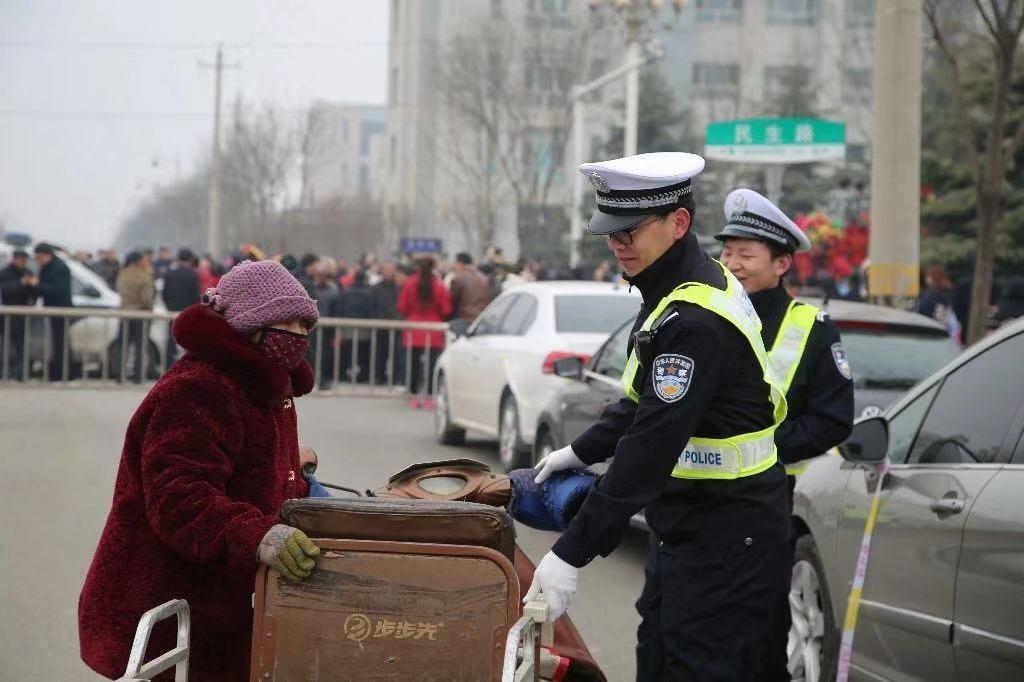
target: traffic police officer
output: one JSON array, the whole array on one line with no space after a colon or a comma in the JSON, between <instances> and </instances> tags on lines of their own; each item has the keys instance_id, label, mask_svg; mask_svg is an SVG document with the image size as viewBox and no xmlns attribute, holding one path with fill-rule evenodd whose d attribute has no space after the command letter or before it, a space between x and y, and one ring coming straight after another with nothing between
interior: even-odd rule
<instances>
[{"instance_id":1,"label":"traffic police officer","mask_svg":"<svg viewBox=\"0 0 1024 682\"><path fill-rule=\"evenodd\" d=\"M825 312L813 306L795 300L786 291L781 279L792 265L794 252L809 250L811 245L803 231L768 199L750 189L736 189L729 194L725 203L726 226L714 237L724 243L722 261L743 285L762 323L762 337L769 354L771 367L786 394L788 409L787 418L774 434L779 454L791 475L790 490L794 482L794 476L806 468L806 460L824 453L845 440L852 430L854 406L852 374L838 329Z\"/></svg>"},{"instance_id":2,"label":"traffic police officer","mask_svg":"<svg viewBox=\"0 0 1024 682\"><path fill-rule=\"evenodd\" d=\"M741 285L726 268L703 252L691 230L694 208L692 180L704 167L704 159L688 153L657 153L582 165L580 169L596 188L597 209L588 231L606 238L629 283L640 290L644 301L633 329L622 385L628 396L606 408L600 420L574 442L542 459L537 480L542 483L554 471L587 466L614 456L608 471L591 491L571 525L538 564L527 600L542 592L548 603L552 620L562 614L575 592L579 569L598 555L607 556L619 543L633 515L644 508L654 539L646 569L645 586L636 606L642 618L637 643L637 679L712 682L789 680L777 632L783 627L778 606L790 589L789 525L785 470L777 459L773 432L785 415L785 398L771 381L758 320Z\"/></svg>"},{"instance_id":3,"label":"traffic police officer","mask_svg":"<svg viewBox=\"0 0 1024 682\"><path fill-rule=\"evenodd\" d=\"M809 250L811 245L803 231L769 200L751 189L737 189L729 194L724 205L726 225L715 237L724 243L722 261L744 286L762 322L762 338L769 351L769 367L786 395L788 410L786 419L774 433L778 454L789 474L788 498L791 505L796 476L806 468L808 459L823 454L846 439L852 429L854 402L851 370L837 328L824 311L793 299L786 291L781 279L791 267L794 252ZM790 606L787 599L778 605L786 626L778 632L780 648L786 645L791 622Z\"/></svg>"}]
</instances>

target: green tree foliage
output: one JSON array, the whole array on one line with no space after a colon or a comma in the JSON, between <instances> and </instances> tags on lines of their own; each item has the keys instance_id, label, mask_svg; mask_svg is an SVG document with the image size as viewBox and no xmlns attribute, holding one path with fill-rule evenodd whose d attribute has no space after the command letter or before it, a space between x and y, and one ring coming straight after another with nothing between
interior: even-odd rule
<instances>
[{"instance_id":1,"label":"green tree foliage","mask_svg":"<svg viewBox=\"0 0 1024 682\"><path fill-rule=\"evenodd\" d=\"M922 156L921 257L922 265L941 264L956 277L965 276L973 267L978 231L977 195L971 170L967 162L968 153L956 111L955 97L947 62L936 57L926 61L922 108ZM995 273L997 280L1019 272L1024 265L1024 155L1019 147L1008 168L1002 212L996 232ZM977 45L962 50L962 79L968 106L976 111L989 105L995 73L990 52ZM1024 77L1018 60L1010 97L1010 119L1019 119L1024 111ZM983 122L979 120L976 133L977 145L981 146L984 133Z\"/></svg>"}]
</instances>

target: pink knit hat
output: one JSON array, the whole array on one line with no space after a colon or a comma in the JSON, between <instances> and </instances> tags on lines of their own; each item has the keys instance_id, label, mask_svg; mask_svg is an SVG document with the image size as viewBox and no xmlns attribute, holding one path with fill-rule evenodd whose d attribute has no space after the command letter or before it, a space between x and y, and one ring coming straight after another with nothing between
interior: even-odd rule
<instances>
[{"instance_id":1,"label":"pink knit hat","mask_svg":"<svg viewBox=\"0 0 1024 682\"><path fill-rule=\"evenodd\" d=\"M241 332L250 332L293 319L305 320L312 325L318 321L318 310L316 302L288 270L278 262L270 260L257 261L244 261L234 267L220 279L217 287L208 289L202 296L202 302L221 314L232 327Z\"/></svg>"}]
</instances>

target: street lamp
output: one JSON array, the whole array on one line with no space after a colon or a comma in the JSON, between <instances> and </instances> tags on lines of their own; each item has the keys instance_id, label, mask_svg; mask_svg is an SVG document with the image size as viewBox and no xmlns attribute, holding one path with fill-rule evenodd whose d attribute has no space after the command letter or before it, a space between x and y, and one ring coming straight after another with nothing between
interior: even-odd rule
<instances>
[{"instance_id":1,"label":"street lamp","mask_svg":"<svg viewBox=\"0 0 1024 682\"><path fill-rule=\"evenodd\" d=\"M587 83L573 86L570 96L573 106L573 135L574 157L570 227L570 267L575 269L579 264L582 233L581 202L583 188L582 177L576 170L583 161L585 114L584 96L623 76L626 76L626 122L624 128L624 156L636 155L638 147L639 67L660 58L663 53L656 41L652 39L641 47L641 35L648 16L658 12L664 4L662 0L589 0L590 10L596 10L607 3L624 17L627 30L627 58L623 65ZM676 15L682 10L686 0L671 0Z\"/></svg>"},{"instance_id":2,"label":"street lamp","mask_svg":"<svg viewBox=\"0 0 1024 682\"><path fill-rule=\"evenodd\" d=\"M627 47L626 63L631 64L640 60L641 38L649 16L658 13L664 4L664 0L590 0L590 9L597 10L606 3L622 16L625 23ZM638 144L639 69L633 68L626 73L626 120L624 128L624 157L637 154ZM676 16L684 9L686 0L670 0Z\"/></svg>"}]
</instances>

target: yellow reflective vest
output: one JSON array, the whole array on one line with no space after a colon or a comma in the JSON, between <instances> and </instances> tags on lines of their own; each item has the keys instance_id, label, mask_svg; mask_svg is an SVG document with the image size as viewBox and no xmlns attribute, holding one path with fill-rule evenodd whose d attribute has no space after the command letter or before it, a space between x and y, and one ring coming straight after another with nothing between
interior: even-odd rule
<instances>
[{"instance_id":1,"label":"yellow reflective vest","mask_svg":"<svg viewBox=\"0 0 1024 682\"><path fill-rule=\"evenodd\" d=\"M757 474L767 470L778 461L774 437L774 431L785 418L787 409L784 391L770 370L769 359L761 337L761 322L741 285L731 272L719 263L728 284L724 291L700 282L684 282L663 298L646 319L639 331L649 331L668 306L676 302L684 302L697 305L719 315L739 330L748 341L762 369L764 382L769 385L774 421L770 427L753 433L743 433L724 438L691 437L684 447L672 472L673 477L687 479L709 479L730 480ZM635 347L630 353L621 378L623 388L627 396L635 402L640 400L633 383L641 366Z\"/></svg>"},{"instance_id":2,"label":"yellow reflective vest","mask_svg":"<svg viewBox=\"0 0 1024 682\"><path fill-rule=\"evenodd\" d=\"M788 394L807 344L813 325L820 310L813 306L801 304L794 300L789 304L769 353L769 368L784 394ZM797 463L786 465L786 472L796 477L808 467L808 459Z\"/></svg>"}]
</instances>

